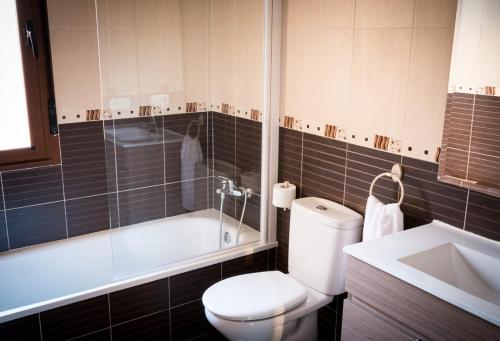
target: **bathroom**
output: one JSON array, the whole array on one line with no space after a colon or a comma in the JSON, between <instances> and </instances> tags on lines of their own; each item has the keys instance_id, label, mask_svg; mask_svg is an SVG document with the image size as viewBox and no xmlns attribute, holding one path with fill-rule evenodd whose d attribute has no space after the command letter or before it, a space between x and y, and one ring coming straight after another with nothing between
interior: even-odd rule
<instances>
[{"instance_id":1,"label":"bathroom","mask_svg":"<svg viewBox=\"0 0 500 341\"><path fill-rule=\"evenodd\" d=\"M2 36L0 97L7 105L0 115L0 340L500 340L500 98L500 0L0 0Z\"/></svg>"}]
</instances>

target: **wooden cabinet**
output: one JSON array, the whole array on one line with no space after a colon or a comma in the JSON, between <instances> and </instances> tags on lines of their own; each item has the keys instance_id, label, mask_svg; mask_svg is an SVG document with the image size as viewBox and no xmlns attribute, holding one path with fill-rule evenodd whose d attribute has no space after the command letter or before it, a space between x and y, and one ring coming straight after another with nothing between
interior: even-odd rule
<instances>
[{"instance_id":1,"label":"wooden cabinet","mask_svg":"<svg viewBox=\"0 0 500 341\"><path fill-rule=\"evenodd\" d=\"M349 256L346 277L346 288L350 296L345 300L342 327L342 340L500 340L500 328L436 297L363 262Z\"/></svg>"}]
</instances>

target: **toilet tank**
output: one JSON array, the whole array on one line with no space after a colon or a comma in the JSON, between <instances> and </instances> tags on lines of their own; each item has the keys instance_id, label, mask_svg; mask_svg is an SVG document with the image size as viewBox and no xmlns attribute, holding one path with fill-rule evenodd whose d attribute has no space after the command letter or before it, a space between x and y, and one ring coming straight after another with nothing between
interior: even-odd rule
<instances>
[{"instance_id":1,"label":"toilet tank","mask_svg":"<svg viewBox=\"0 0 500 341\"><path fill-rule=\"evenodd\" d=\"M354 211L340 204L324 199L313 197L294 200L291 207L290 229L289 236L289 272L291 276L306 285L322 293L329 295L336 295L345 292L345 273L347 256L342 252L343 246L360 242L362 234L363 217Z\"/></svg>"}]
</instances>

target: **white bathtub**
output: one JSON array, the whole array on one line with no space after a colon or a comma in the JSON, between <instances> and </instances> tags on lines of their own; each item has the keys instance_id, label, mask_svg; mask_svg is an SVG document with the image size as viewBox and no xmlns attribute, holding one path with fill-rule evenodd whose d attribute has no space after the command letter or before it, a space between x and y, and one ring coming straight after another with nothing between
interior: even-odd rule
<instances>
[{"instance_id":1,"label":"white bathtub","mask_svg":"<svg viewBox=\"0 0 500 341\"><path fill-rule=\"evenodd\" d=\"M223 242L223 249L219 251L219 212L214 209L200 211L100 232L26 248L0 254L0 323L41 311L173 275L273 247L277 244L259 242L260 236L259 232L243 224L240 242L241 246L235 247L237 221L224 215L224 232L231 234L231 243Z\"/></svg>"}]
</instances>

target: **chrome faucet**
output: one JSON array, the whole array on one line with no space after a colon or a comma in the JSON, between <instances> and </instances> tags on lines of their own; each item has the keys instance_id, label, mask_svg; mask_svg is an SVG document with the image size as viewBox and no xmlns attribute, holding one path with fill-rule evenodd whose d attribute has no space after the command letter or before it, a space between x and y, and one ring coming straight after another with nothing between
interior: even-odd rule
<instances>
[{"instance_id":1,"label":"chrome faucet","mask_svg":"<svg viewBox=\"0 0 500 341\"><path fill-rule=\"evenodd\" d=\"M234 180L231 179L223 176L217 176L217 178L221 180L222 188L216 190L217 194L219 194L223 195L227 194L232 196L241 197L244 195L244 191L246 191L248 196L250 196L251 192L243 187L238 187Z\"/></svg>"}]
</instances>

